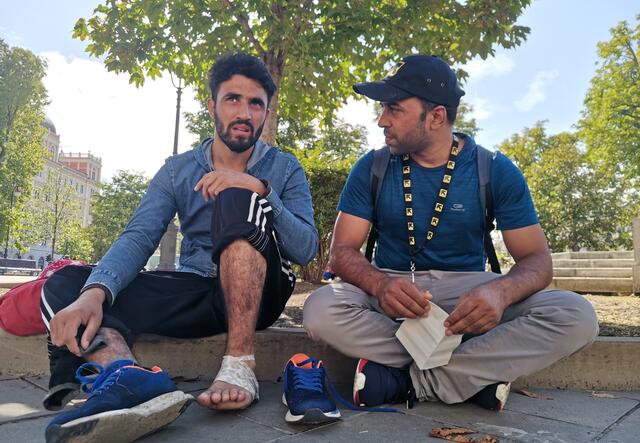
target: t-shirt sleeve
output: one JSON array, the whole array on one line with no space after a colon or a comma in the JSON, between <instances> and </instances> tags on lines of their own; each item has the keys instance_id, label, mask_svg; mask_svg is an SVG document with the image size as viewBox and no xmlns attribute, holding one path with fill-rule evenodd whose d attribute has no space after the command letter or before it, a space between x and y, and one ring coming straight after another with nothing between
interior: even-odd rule
<instances>
[{"instance_id":1,"label":"t-shirt sleeve","mask_svg":"<svg viewBox=\"0 0 640 443\"><path fill-rule=\"evenodd\" d=\"M370 183L370 172L373 162L373 151L370 151L356 162L350 173L344 186L338 203L337 210L371 221L373 220L373 207Z\"/></svg>"},{"instance_id":2,"label":"t-shirt sleeve","mask_svg":"<svg viewBox=\"0 0 640 443\"><path fill-rule=\"evenodd\" d=\"M527 183L521 171L505 156L500 153L495 158L491 174L491 184L494 202L494 209L496 220L498 230L507 230L516 229L537 224L538 219Z\"/></svg>"}]
</instances>

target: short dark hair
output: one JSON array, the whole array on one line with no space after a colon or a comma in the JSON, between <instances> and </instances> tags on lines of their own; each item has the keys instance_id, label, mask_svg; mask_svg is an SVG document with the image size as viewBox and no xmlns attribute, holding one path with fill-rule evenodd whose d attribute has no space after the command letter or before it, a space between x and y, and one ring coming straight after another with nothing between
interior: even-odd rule
<instances>
[{"instance_id":1,"label":"short dark hair","mask_svg":"<svg viewBox=\"0 0 640 443\"><path fill-rule=\"evenodd\" d=\"M242 75L258 82L263 87L267 94L269 103L276 90L276 87L270 74L265 64L258 58L252 55L242 52L234 52L219 57L215 62L209 72L208 83L212 98L215 100L221 83L228 80L234 75Z\"/></svg>"},{"instance_id":2,"label":"short dark hair","mask_svg":"<svg viewBox=\"0 0 640 443\"><path fill-rule=\"evenodd\" d=\"M450 125L454 125L456 119L457 113L457 107L453 107L442 105L435 103L422 99L420 99L422 105L423 111L420 117L421 120L424 121L426 117L426 114L438 106L444 106L446 110L447 120Z\"/></svg>"}]
</instances>

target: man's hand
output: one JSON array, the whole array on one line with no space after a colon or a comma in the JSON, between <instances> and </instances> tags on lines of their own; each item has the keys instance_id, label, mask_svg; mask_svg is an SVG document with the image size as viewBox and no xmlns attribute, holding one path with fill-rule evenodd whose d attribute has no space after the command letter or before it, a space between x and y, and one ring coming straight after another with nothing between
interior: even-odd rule
<instances>
[{"instance_id":1,"label":"man's hand","mask_svg":"<svg viewBox=\"0 0 640 443\"><path fill-rule=\"evenodd\" d=\"M258 179L248 174L227 169L217 169L204 175L195 186L194 191L201 191L205 200L206 201L217 196L221 192L229 188L241 188L248 189L262 196L266 191L264 184Z\"/></svg>"},{"instance_id":2,"label":"man's hand","mask_svg":"<svg viewBox=\"0 0 640 443\"><path fill-rule=\"evenodd\" d=\"M105 300L106 295L103 289L97 288L91 288L84 292L76 301L57 313L52 319L50 323L51 333L51 337L53 344L59 347L65 346L73 353L78 356L82 356L76 338L78 330L81 325L87 326L81 338L81 345L84 349L88 348L102 322L103 314L102 306Z\"/></svg>"},{"instance_id":3,"label":"man's hand","mask_svg":"<svg viewBox=\"0 0 640 443\"><path fill-rule=\"evenodd\" d=\"M385 277L382 281L374 295L379 301L381 307L387 315L393 318L412 318L427 317L430 307L429 301L433 298L429 292L420 290L417 286L406 279L402 278Z\"/></svg>"},{"instance_id":4,"label":"man's hand","mask_svg":"<svg viewBox=\"0 0 640 443\"><path fill-rule=\"evenodd\" d=\"M445 321L446 335L462 334L466 333L479 334L487 332L498 325L508 304L505 300L506 298L495 282L491 282L475 288L460 298L455 308Z\"/></svg>"}]
</instances>

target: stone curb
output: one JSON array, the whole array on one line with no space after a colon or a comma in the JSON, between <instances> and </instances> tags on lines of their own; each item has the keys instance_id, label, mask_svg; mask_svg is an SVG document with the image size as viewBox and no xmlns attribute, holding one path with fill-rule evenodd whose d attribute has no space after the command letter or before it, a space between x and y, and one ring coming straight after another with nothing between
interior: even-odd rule
<instances>
[{"instance_id":1,"label":"stone curb","mask_svg":"<svg viewBox=\"0 0 640 443\"><path fill-rule=\"evenodd\" d=\"M520 379L516 383L517 387L611 390L640 390L640 337L599 337L593 344L573 355L563 359L550 367ZM224 349L226 335L221 335L199 339L176 339L144 334L136 342L135 353L144 365L157 365L167 370L173 376L180 376L188 379L201 378L208 381L217 372ZM337 383L350 383L353 378L354 360L343 355L324 344L313 342L302 329L271 328L256 335L256 356L258 363L257 377L261 380L276 380L281 374L284 366L293 353L302 352L325 361L332 380ZM40 375L49 373L45 336L17 337L0 330L0 375Z\"/></svg>"}]
</instances>

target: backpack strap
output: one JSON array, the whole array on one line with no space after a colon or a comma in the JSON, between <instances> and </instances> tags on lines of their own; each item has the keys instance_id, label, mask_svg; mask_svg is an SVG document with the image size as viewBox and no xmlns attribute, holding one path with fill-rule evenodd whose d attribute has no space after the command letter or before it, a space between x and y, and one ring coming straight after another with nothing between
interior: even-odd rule
<instances>
[{"instance_id":1,"label":"backpack strap","mask_svg":"<svg viewBox=\"0 0 640 443\"><path fill-rule=\"evenodd\" d=\"M484 235L483 239L485 252L491 268L492 272L500 274L501 272L500 266L491 236L491 231L495 229L494 222L495 218L493 200L490 183L492 163L498 152L493 152L477 144L477 165L478 171L479 193L482 214L484 215L483 227Z\"/></svg>"},{"instance_id":2,"label":"backpack strap","mask_svg":"<svg viewBox=\"0 0 640 443\"><path fill-rule=\"evenodd\" d=\"M372 166L370 170L370 189L373 205L373 219L366 245L365 256L370 263L372 261L373 251L377 240L376 219L376 213L377 205L384 178L391 154L389 148L386 146L382 148L374 151L373 157L374 157Z\"/></svg>"}]
</instances>

